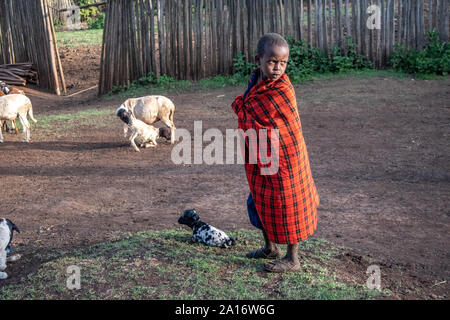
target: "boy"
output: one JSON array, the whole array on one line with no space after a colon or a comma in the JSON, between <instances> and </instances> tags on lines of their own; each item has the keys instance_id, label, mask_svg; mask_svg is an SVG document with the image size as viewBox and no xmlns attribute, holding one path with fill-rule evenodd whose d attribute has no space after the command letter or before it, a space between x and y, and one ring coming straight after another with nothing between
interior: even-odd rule
<instances>
[{"instance_id":1,"label":"boy","mask_svg":"<svg viewBox=\"0 0 450 320\"><path fill-rule=\"evenodd\" d=\"M232 105L233 109L238 116L239 128L245 131L252 129L256 130L265 129L269 131L277 129L279 134L277 155L279 165L277 173L266 175L261 174L261 169L264 165L259 157L255 164L245 162L246 174L250 189L250 193L247 204L250 221L254 226L262 230L265 241L265 247L248 253L247 257L254 258L276 259L263 265L267 272L277 272L296 271L300 270L300 263L298 257L299 242L303 241L313 234L317 226L317 207L319 203L319 197L311 173L306 146L303 136L293 87L285 72L289 57L289 47L285 39L279 34L270 33L263 36L258 43L256 61L259 68L252 72L251 79L247 90L244 94L237 97ZM287 244L287 252L285 257L281 259L281 251L278 244ZM245 148L248 154L249 148L247 142ZM270 145L266 148L271 150Z\"/></svg>"}]
</instances>

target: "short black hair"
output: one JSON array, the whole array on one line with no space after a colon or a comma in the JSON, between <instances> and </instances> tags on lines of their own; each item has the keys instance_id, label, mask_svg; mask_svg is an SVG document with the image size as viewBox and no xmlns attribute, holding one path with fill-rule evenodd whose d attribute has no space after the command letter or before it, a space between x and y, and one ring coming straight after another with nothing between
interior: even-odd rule
<instances>
[{"instance_id":1,"label":"short black hair","mask_svg":"<svg viewBox=\"0 0 450 320\"><path fill-rule=\"evenodd\" d=\"M259 39L257 47L257 55L261 57L264 55L268 46L272 47L274 46L285 47L289 48L289 46L287 42L284 38L284 37L277 33L266 33Z\"/></svg>"}]
</instances>

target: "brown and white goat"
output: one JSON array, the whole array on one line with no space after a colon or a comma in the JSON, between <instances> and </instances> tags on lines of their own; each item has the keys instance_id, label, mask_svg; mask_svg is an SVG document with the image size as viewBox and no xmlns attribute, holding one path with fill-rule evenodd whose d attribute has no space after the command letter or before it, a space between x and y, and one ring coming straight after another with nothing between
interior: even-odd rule
<instances>
[{"instance_id":1,"label":"brown and white goat","mask_svg":"<svg viewBox=\"0 0 450 320\"><path fill-rule=\"evenodd\" d=\"M0 81L0 97L9 94L20 94L25 95L24 91L16 88L14 87L13 86L11 90L3 81ZM0 121L1 127L0 125L0 130L4 130L5 132L9 132L10 130L8 126L6 121ZM12 130L15 130L16 135L18 133L18 129L15 120L12 120Z\"/></svg>"},{"instance_id":2,"label":"brown and white goat","mask_svg":"<svg viewBox=\"0 0 450 320\"><path fill-rule=\"evenodd\" d=\"M133 117L149 125L150 125L158 121L161 121L170 128L171 138L171 143L175 143L175 132L176 128L173 121L175 106L173 102L166 97L157 95L155 96L148 96L137 98L132 98L127 100L119 106L116 112L117 115L120 110L125 110L130 111ZM125 124L124 129L124 136L127 137L129 126Z\"/></svg>"},{"instance_id":3,"label":"brown and white goat","mask_svg":"<svg viewBox=\"0 0 450 320\"><path fill-rule=\"evenodd\" d=\"M32 104L29 98L23 95L19 94L13 94L0 97L0 120L15 120L18 116L22 126L23 136L23 142L30 142L30 125L27 119L27 114L33 122L37 122L33 116ZM3 136L0 129L0 143L4 142L3 141Z\"/></svg>"}]
</instances>

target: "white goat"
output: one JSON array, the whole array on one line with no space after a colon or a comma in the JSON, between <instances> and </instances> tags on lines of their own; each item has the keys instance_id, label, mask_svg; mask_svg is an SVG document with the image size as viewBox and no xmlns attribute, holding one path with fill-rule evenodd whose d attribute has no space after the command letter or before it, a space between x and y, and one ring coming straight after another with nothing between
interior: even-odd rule
<instances>
[{"instance_id":1,"label":"white goat","mask_svg":"<svg viewBox=\"0 0 450 320\"><path fill-rule=\"evenodd\" d=\"M118 110L122 108L129 110L136 119L140 120L149 125L154 123L160 120L171 129L171 143L175 143L175 131L176 129L173 120L175 107L172 101L166 97L162 96L146 96L139 98L132 98L127 100L122 104L120 106ZM124 129L124 136L127 136L129 127L125 124Z\"/></svg>"},{"instance_id":2,"label":"white goat","mask_svg":"<svg viewBox=\"0 0 450 320\"><path fill-rule=\"evenodd\" d=\"M29 115L32 121L36 123L36 121L33 116L32 104L29 98L21 94L11 94L4 96L0 97L0 120L15 120L18 116L22 125L23 141L30 142L30 125L27 119L27 115ZM3 141L3 136L0 129L0 143L4 142Z\"/></svg>"},{"instance_id":3,"label":"white goat","mask_svg":"<svg viewBox=\"0 0 450 320\"><path fill-rule=\"evenodd\" d=\"M147 124L140 120L135 118L131 112L123 107L119 107L116 112L116 116L117 116L126 124L127 130L127 133L129 128L131 132L130 139L131 145L135 151L139 152L140 151L136 144L136 141L140 147L153 147L157 146L156 138L163 137L168 138L167 133L164 129L171 130L167 128L159 128L159 129Z\"/></svg>"},{"instance_id":4,"label":"white goat","mask_svg":"<svg viewBox=\"0 0 450 320\"><path fill-rule=\"evenodd\" d=\"M7 254L11 252L11 244L13 237L13 232L15 231L20 232L18 227L8 219L3 219L3 217L0 221L0 280L8 278L8 276L5 272L1 272L6 269L6 262L11 262L19 260L22 256L18 254L7 258Z\"/></svg>"}]
</instances>

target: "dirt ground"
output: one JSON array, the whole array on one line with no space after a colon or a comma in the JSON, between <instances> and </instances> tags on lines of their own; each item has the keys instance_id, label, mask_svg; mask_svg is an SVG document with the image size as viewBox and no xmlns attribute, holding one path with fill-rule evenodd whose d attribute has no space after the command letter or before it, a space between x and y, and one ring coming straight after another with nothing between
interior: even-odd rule
<instances>
[{"instance_id":1,"label":"dirt ground","mask_svg":"<svg viewBox=\"0 0 450 320\"><path fill-rule=\"evenodd\" d=\"M376 77L344 77L309 82L295 87L313 174L321 199L316 237L325 238L350 249L342 258L342 269L353 269L361 275L361 284L365 283L367 266L361 256L369 257L381 267L382 286L392 290L395 298L448 299L450 188L450 80L419 80ZM35 118L88 109L111 110L111 116L101 128L80 123L63 134L31 132L32 144L20 143L17 135L5 135L5 143L0 145L1 215L14 221L22 231L14 240L16 251L27 254L27 244L40 244L42 249L79 247L109 239L119 232L133 232L150 229L178 228L177 220L184 209L195 208L203 220L222 229L250 228L245 205L249 190L242 165L174 165L171 160L172 145L162 142L156 147L135 153L121 134L121 125L113 113L123 99L104 100L97 97L95 90L71 98L59 97L27 87L25 92L32 99ZM230 107L231 101L245 89L238 87L167 95L176 104L175 125L193 132L194 121L202 121L203 130L217 128L222 131L237 128L236 118ZM95 85L99 61L98 52L90 47L92 60L86 48L70 48L63 51L63 61L69 93Z\"/></svg>"},{"instance_id":2,"label":"dirt ground","mask_svg":"<svg viewBox=\"0 0 450 320\"><path fill-rule=\"evenodd\" d=\"M98 85L98 79L100 67L101 46L93 46L81 46L83 47L76 46L60 47L59 50L61 61L63 68L66 84L67 95Z\"/></svg>"}]
</instances>

